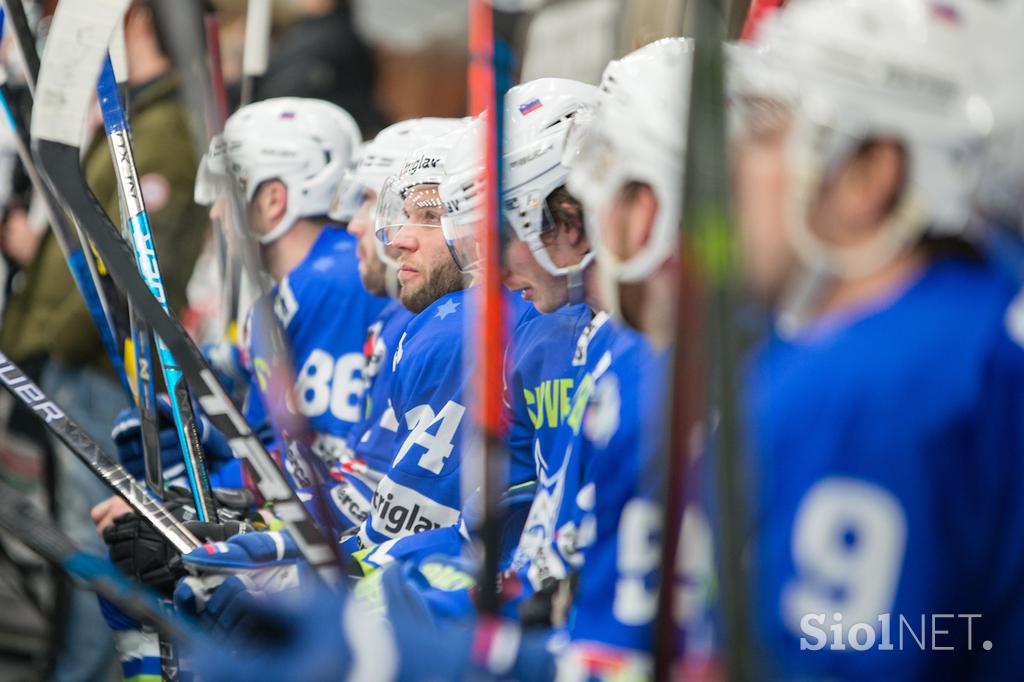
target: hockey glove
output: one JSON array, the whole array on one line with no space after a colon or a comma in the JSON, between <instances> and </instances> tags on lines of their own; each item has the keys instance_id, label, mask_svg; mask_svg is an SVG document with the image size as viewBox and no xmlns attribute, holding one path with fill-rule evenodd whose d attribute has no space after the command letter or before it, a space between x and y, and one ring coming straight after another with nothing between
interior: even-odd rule
<instances>
[{"instance_id":1,"label":"hockey glove","mask_svg":"<svg viewBox=\"0 0 1024 682\"><path fill-rule=\"evenodd\" d=\"M263 599L268 595L295 590L302 582L311 583L308 564L302 562L297 547L286 531L239 534L223 542L204 545L183 556L182 561L190 574L179 582L174 591L174 602L177 609L194 617L210 631L248 638L257 636L263 627L258 618L252 618L254 600Z\"/></svg>"},{"instance_id":2,"label":"hockey glove","mask_svg":"<svg viewBox=\"0 0 1024 682\"><path fill-rule=\"evenodd\" d=\"M136 408L126 408L120 412L114 423L111 435L117 448L118 457L122 465L132 476L139 480L143 479L145 471L139 414ZM185 480L184 460L168 397L162 393L156 401L159 424L159 442L164 480L171 484L182 484ZM225 436L210 424L200 411L196 410L196 424L201 444L211 471L216 469L233 460L233 456Z\"/></svg>"},{"instance_id":3,"label":"hockey glove","mask_svg":"<svg viewBox=\"0 0 1024 682\"><path fill-rule=\"evenodd\" d=\"M122 573L151 587L159 593L169 597L173 591L175 582L186 573L176 549L142 517L133 512L118 517L102 534L108 546L110 559ZM253 526L249 522L257 523L259 517L251 514L246 503L251 504L251 496L245 491L215 491L215 496L222 503L220 514L226 520L222 523L198 522L187 492L177 489L169 491L165 500L168 510L177 518L184 521L191 532L201 540L218 542L238 534L251 531Z\"/></svg>"}]
</instances>

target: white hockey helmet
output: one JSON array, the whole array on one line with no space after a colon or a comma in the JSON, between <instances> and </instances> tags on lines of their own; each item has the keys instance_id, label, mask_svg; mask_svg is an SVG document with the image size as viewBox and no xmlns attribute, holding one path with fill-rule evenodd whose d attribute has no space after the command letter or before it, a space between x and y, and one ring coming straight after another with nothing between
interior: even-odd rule
<instances>
[{"instance_id":1,"label":"white hockey helmet","mask_svg":"<svg viewBox=\"0 0 1024 682\"><path fill-rule=\"evenodd\" d=\"M385 244L391 244L401 229L406 226L436 227L440 230L444 208L438 194L438 186L444 176L444 164L453 146L462 134L468 123L463 124L415 150L405 158L400 171L386 180L378 196L375 219L375 231L378 239Z\"/></svg>"},{"instance_id":2,"label":"white hockey helmet","mask_svg":"<svg viewBox=\"0 0 1024 682\"><path fill-rule=\"evenodd\" d=\"M211 146L201 165L196 191L197 199L216 199L215 178L229 175L236 180L246 203L250 202L261 184L270 180L281 181L289 191L286 214L273 230L259 239L262 244L269 244L280 238L301 218L327 215L334 191L359 148L361 137L358 127L350 115L338 106L324 101L304 98L275 98L244 106L227 120L223 133L211 142Z\"/></svg>"},{"instance_id":3,"label":"white hockey helmet","mask_svg":"<svg viewBox=\"0 0 1024 682\"><path fill-rule=\"evenodd\" d=\"M655 41L611 63L605 69L593 115L575 120L566 143L565 163L571 167L567 187L582 202L591 246L596 252L603 278L612 282L635 282L646 278L677 249L682 206L680 191L683 178L693 44L690 38L676 37ZM620 260L601 243L599 223L622 189L632 182L648 185L658 200L658 210L650 237L640 252L626 261ZM609 301L609 308L616 309L615 301ZM615 290L611 287L605 287L609 295Z\"/></svg>"},{"instance_id":4,"label":"white hockey helmet","mask_svg":"<svg viewBox=\"0 0 1024 682\"><path fill-rule=\"evenodd\" d=\"M539 264L551 274L570 277L570 292L578 291L577 301L581 296L581 274L592 258L589 254L579 263L565 268L554 265L540 235L555 226L545 201L553 191L565 184L569 169L562 163L566 135L574 116L583 109L594 105L598 88L581 82L562 78L541 78L511 88L504 98L504 129L503 150L504 166L502 206L503 227L512 230L517 238L528 243ZM440 193L448 211L443 220L449 242L457 234L465 240L472 236L465 233L483 221L483 163L481 122L463 136L450 153L445 180L441 182ZM464 271L476 267L475 250L459 249L464 256L459 264Z\"/></svg>"},{"instance_id":5,"label":"white hockey helmet","mask_svg":"<svg viewBox=\"0 0 1024 682\"><path fill-rule=\"evenodd\" d=\"M427 144L431 141L465 125L469 118L438 118L426 117L401 121L381 130L376 137L362 145L357 162L351 165L344 175L335 192L328 215L333 219L343 222L349 221L361 203L364 189L368 189L378 194L385 181L391 176L399 174L406 157L413 151Z\"/></svg>"},{"instance_id":6,"label":"white hockey helmet","mask_svg":"<svg viewBox=\"0 0 1024 682\"><path fill-rule=\"evenodd\" d=\"M735 67L748 71L737 78L736 107L745 99L758 103L749 111L765 111L764 100L779 102L791 116L790 155L793 189L787 199L787 238L809 271L840 278L861 276L877 270L926 232L949 235L962 234L966 228L994 115L985 95L991 75L975 54L986 49L988 21L978 19L982 4L952 0L804 0L775 13L762 26L757 39L757 58L739 60ZM824 243L807 227L807 210L826 178L867 141L894 140L905 151L906 169L902 193L879 236L866 245L840 249Z\"/></svg>"}]
</instances>

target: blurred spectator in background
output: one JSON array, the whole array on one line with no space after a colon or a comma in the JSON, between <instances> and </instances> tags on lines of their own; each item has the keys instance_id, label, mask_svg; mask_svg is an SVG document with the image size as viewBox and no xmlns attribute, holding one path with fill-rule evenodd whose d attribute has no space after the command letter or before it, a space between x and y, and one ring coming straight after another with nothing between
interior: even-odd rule
<instances>
[{"instance_id":1,"label":"blurred spectator in background","mask_svg":"<svg viewBox=\"0 0 1024 682\"><path fill-rule=\"evenodd\" d=\"M468 4L462 0L353 0L353 21L357 31L374 50L377 75L374 96L376 105L387 118L394 121L420 117L460 117L466 113L467 93L466 89Z\"/></svg>"},{"instance_id":2,"label":"blurred spectator in background","mask_svg":"<svg viewBox=\"0 0 1024 682\"><path fill-rule=\"evenodd\" d=\"M0 230L2 250L23 269L15 279L0 329L0 349L17 362L39 368L42 388L108 452L115 452L109 433L115 417L126 404L91 319L51 231L34 231L24 210L10 210ZM192 202L196 163L188 125L188 116L179 99L179 78L173 74L165 45L154 24L149 0L134 0L126 16L125 33L129 67L129 107L140 185L150 216L168 300L173 309L181 309L185 300L185 287L199 251L206 222L204 210ZM64 642L54 680L104 680L115 662L110 631L101 617L94 594L80 591L71 599ZM91 526L89 509L108 495L106 488L63 447L58 447L58 522L79 546L100 553L105 548ZM120 224L115 173L102 127L97 129L83 161L87 181L115 224Z\"/></svg>"},{"instance_id":3,"label":"blurred spectator in background","mask_svg":"<svg viewBox=\"0 0 1024 682\"><path fill-rule=\"evenodd\" d=\"M256 81L254 99L260 100L286 96L321 99L341 106L355 118L365 136L374 134L387 123L374 105L372 96L375 77L375 67L373 55L353 27L347 0L291 0L293 22L282 30L273 43L266 75Z\"/></svg>"}]
</instances>

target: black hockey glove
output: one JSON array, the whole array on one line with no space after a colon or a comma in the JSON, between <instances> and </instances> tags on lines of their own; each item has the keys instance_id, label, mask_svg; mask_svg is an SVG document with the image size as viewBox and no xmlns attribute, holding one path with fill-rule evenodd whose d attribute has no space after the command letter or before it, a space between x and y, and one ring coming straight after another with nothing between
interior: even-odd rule
<instances>
[{"instance_id":1,"label":"black hockey glove","mask_svg":"<svg viewBox=\"0 0 1024 682\"><path fill-rule=\"evenodd\" d=\"M122 573L151 587L163 596L171 597L176 581L185 574L179 553L169 542L138 514L128 513L116 518L113 524L104 530L103 538L109 548L110 559ZM234 535L253 530L253 525L248 522L258 520L258 514L249 511L252 498L246 491L215 491L215 496L221 504L219 514L224 521L219 523L195 521L194 509L187 502L191 497L180 489L167 490L166 506L175 517L183 521L189 529L201 542L221 542Z\"/></svg>"}]
</instances>

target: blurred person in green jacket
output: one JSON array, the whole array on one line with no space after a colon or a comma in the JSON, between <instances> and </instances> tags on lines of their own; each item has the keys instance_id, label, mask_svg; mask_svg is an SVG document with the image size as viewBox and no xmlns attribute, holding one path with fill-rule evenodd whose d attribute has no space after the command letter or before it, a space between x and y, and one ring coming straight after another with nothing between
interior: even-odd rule
<instances>
[{"instance_id":1,"label":"blurred person in green jacket","mask_svg":"<svg viewBox=\"0 0 1024 682\"><path fill-rule=\"evenodd\" d=\"M52 232L34 230L25 211L10 210L0 232L0 248L21 270L15 277L0 328L0 349L17 362L35 370L44 390L109 453L115 452L110 436L111 424L126 402L81 294L76 287ZM193 203L193 186L197 164L189 128L189 117L180 97L180 78L175 74L148 0L135 0L126 15L125 34L129 68L129 110L140 185L150 218L168 301L177 312L185 307L185 288L199 252L208 220L204 210ZM80 593L71 598L63 647L56 666L55 680L104 680L115 661L111 635L91 594ZM101 553L105 548L90 524L89 508L109 495L105 487L68 452L58 448L57 466L59 523L79 545ZM95 134L82 162L88 183L114 223L120 225L116 176L97 109Z\"/></svg>"}]
</instances>

